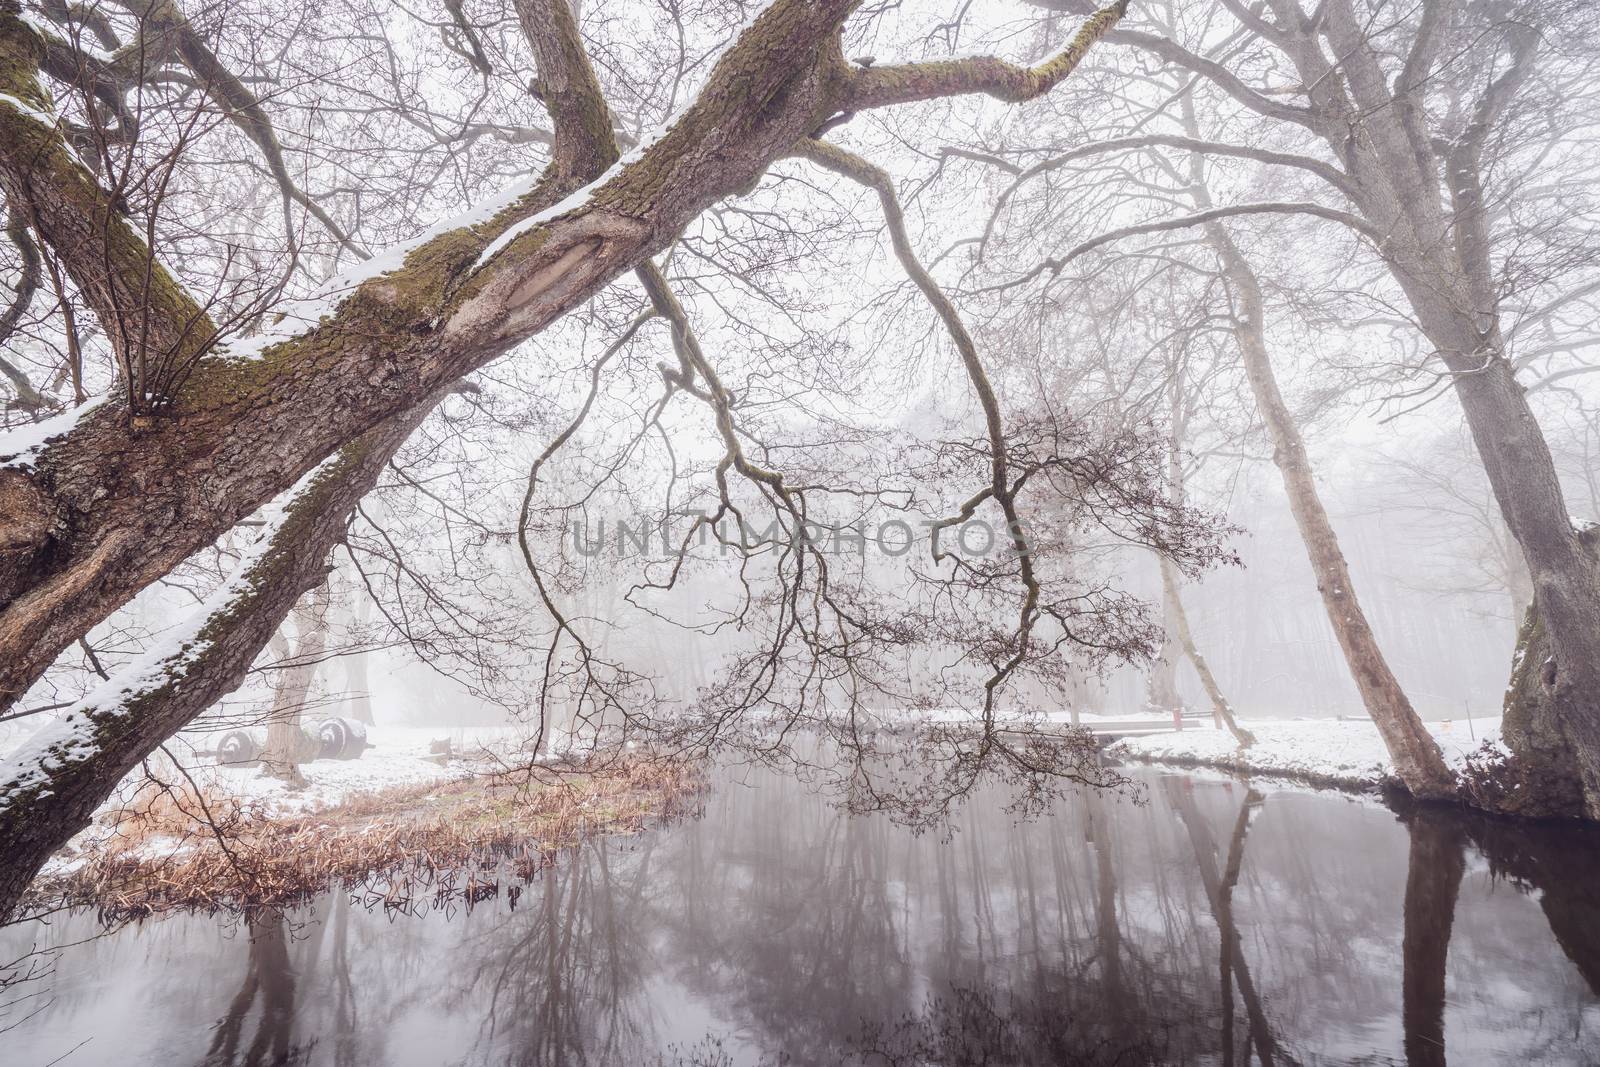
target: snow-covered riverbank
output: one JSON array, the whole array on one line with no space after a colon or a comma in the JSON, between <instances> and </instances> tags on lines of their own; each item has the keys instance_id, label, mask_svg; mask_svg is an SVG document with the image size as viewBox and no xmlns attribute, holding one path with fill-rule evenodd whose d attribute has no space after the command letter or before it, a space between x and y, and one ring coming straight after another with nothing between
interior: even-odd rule
<instances>
[{"instance_id":1,"label":"snow-covered riverbank","mask_svg":"<svg viewBox=\"0 0 1600 1067\"><path fill-rule=\"evenodd\" d=\"M562 851L595 834L629 834L691 808L704 782L697 766L618 751L594 760L563 759L559 772L529 771L532 746L523 727L447 729L376 727L368 734L374 744L355 760L318 759L299 766L306 783L298 788L262 775L258 765L217 766L200 750L180 768L164 757L122 783L85 830L44 866L28 907L92 906L111 917L135 917L176 908L238 908L296 903L336 886L390 906L473 901L529 879Z\"/></svg>"},{"instance_id":2,"label":"snow-covered riverbank","mask_svg":"<svg viewBox=\"0 0 1600 1067\"><path fill-rule=\"evenodd\" d=\"M1182 766L1207 766L1227 770L1288 777L1312 783L1358 789L1378 786L1392 776L1392 766L1375 725L1368 719L1297 719L1289 720L1252 720L1240 723L1257 737L1255 745L1241 750L1229 732L1208 727L1122 739L1109 747L1109 754L1129 759ZM1487 740L1499 743L1500 717L1431 722L1427 724L1451 766L1460 770L1467 755Z\"/></svg>"},{"instance_id":3,"label":"snow-covered riverbank","mask_svg":"<svg viewBox=\"0 0 1600 1067\"><path fill-rule=\"evenodd\" d=\"M188 760L190 777L203 788L213 788L222 794L256 802L273 814L315 812L361 795L390 789L461 779L500 763L519 764L528 733L525 727L432 728L386 725L369 728L370 747L356 760L318 759L299 766L306 784L296 789L276 778L263 775L258 765L221 766L204 759Z\"/></svg>"}]
</instances>

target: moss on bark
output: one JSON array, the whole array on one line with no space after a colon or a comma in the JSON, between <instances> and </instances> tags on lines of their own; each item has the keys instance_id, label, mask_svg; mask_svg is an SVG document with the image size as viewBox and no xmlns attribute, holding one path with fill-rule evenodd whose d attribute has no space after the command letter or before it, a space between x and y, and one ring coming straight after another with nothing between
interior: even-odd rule
<instances>
[{"instance_id":1,"label":"moss on bark","mask_svg":"<svg viewBox=\"0 0 1600 1067\"><path fill-rule=\"evenodd\" d=\"M1475 806L1494 812L1533 818L1581 817L1583 810L1582 779L1572 744L1563 727L1554 702L1556 665L1553 648L1536 600L1528 611L1519 632L1511 679L1504 700L1502 738L1511 755L1486 750L1470 758L1463 777L1463 789Z\"/></svg>"}]
</instances>

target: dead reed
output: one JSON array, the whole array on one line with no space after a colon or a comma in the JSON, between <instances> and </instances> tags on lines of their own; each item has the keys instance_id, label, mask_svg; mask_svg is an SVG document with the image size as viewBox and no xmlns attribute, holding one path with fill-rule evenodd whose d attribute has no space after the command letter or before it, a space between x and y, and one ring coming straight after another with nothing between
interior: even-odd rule
<instances>
[{"instance_id":1,"label":"dead reed","mask_svg":"<svg viewBox=\"0 0 1600 1067\"><path fill-rule=\"evenodd\" d=\"M355 796L334 807L308 814L274 815L223 796L168 789L166 797L148 797L114 815L115 832L88 848L78 863L42 879L31 900L33 908L94 907L108 923L175 910L237 910L294 905L332 888L347 890L364 906L404 910L462 902L469 905L507 891L514 904L523 884L565 851L593 834L630 834L693 809L705 784L700 770L679 761L628 755L592 769L572 768L535 782L488 777L395 788Z\"/></svg>"}]
</instances>

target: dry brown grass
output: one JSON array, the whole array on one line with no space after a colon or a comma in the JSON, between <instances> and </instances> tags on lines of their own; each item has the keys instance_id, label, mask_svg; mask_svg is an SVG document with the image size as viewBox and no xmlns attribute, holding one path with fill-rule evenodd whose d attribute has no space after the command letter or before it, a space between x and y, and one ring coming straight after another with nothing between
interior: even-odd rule
<instances>
[{"instance_id":1,"label":"dry brown grass","mask_svg":"<svg viewBox=\"0 0 1600 1067\"><path fill-rule=\"evenodd\" d=\"M296 904L330 888L347 889L364 905L408 909L460 901L470 904L516 888L588 835L636 833L654 822L692 811L704 786L700 771L675 761L628 755L594 771L571 770L549 781L533 783L480 778L390 789L356 796L341 805L310 814L273 816L211 792L199 798L190 790L161 790L115 813L115 832L88 850L77 869L43 879L32 902L36 907L90 906L112 921L178 909L235 910Z\"/></svg>"}]
</instances>

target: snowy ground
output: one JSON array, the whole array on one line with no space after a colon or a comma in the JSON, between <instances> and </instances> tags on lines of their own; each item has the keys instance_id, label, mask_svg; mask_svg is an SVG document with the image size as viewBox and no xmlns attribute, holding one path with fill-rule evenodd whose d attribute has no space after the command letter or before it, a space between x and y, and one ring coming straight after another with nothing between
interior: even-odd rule
<instances>
[{"instance_id":1,"label":"snowy ground","mask_svg":"<svg viewBox=\"0 0 1600 1067\"><path fill-rule=\"evenodd\" d=\"M306 812L331 807L352 796L397 787L463 778L499 759L515 760L527 733L521 726L459 728L386 725L370 728L371 747L357 761L317 760L302 766L307 786L293 790L281 781L263 776L256 766L220 767L203 755L188 756L182 743L175 747L198 785L266 808L267 812ZM1337 719L1248 720L1243 724L1256 735L1257 744L1241 753L1229 733L1205 725L1121 740L1110 747L1110 753L1140 760L1241 770L1359 788L1376 785L1392 773L1383 743L1370 719ZM1432 722L1428 725L1453 767L1485 740L1499 741L1499 718ZM448 738L458 758L442 761L429 751L431 744ZM953 722L972 717L970 712L944 711L921 717ZM23 731L0 732L0 755L20 739ZM215 744L215 734L187 737L194 748ZM1067 713L1047 714L1034 721L1066 723ZM1143 716L1110 716L1123 723ZM1170 723L1170 718L1160 714L1151 719ZM114 797L107 806L118 806L123 797ZM1096 716L1084 715L1084 724L1092 724Z\"/></svg>"},{"instance_id":2,"label":"snowy ground","mask_svg":"<svg viewBox=\"0 0 1600 1067\"><path fill-rule=\"evenodd\" d=\"M1240 723L1257 737L1254 747L1241 751L1229 732L1209 727L1123 739L1110 747L1110 753L1143 760L1181 764L1197 764L1305 779L1359 788L1376 785L1392 775L1392 767L1374 723L1364 719L1247 720ZM1429 730L1439 742L1448 763L1459 769L1466 755L1488 740L1498 743L1500 720L1496 717L1427 723Z\"/></svg>"},{"instance_id":3,"label":"snowy ground","mask_svg":"<svg viewBox=\"0 0 1600 1067\"><path fill-rule=\"evenodd\" d=\"M358 760L316 760L300 766L307 785L295 790L280 780L262 775L258 766L219 766L202 757L188 762L190 774L202 788L213 787L222 793L263 804L269 812L306 812L330 807L354 795L466 777L497 755L509 761L515 757L526 732L520 727L435 728L395 726L369 727L370 746ZM442 760L429 749L433 743L449 740L456 758Z\"/></svg>"},{"instance_id":4,"label":"snowy ground","mask_svg":"<svg viewBox=\"0 0 1600 1067\"><path fill-rule=\"evenodd\" d=\"M1079 724L1092 727L1100 723L1112 723L1123 724L1148 722L1155 725L1172 724L1172 714L1166 711L1145 711L1122 714L1113 713L1105 714L1085 711L1078 714ZM999 721L1029 722L1038 725L1070 725L1074 719L1071 711L1050 711L1020 712L1002 709L995 714ZM971 709L945 708L914 716L920 720L947 723L975 722L979 717L979 711Z\"/></svg>"},{"instance_id":5,"label":"snowy ground","mask_svg":"<svg viewBox=\"0 0 1600 1067\"><path fill-rule=\"evenodd\" d=\"M369 728L370 747L356 760L317 760L301 765L307 785L295 790L280 780L262 775L258 765L220 766L204 751L217 743L218 732L183 734L168 747L179 756L190 778L209 795L232 796L270 814L314 811L333 806L354 795L465 777L494 765L497 758L508 762L518 759L527 734L526 727L422 727L383 725ZM143 771L137 771L111 796L102 811L126 805L131 785L143 779ZM21 729L0 732L0 757L21 742L27 731ZM166 760L157 758L150 767L163 780L179 782L179 774ZM449 740L455 757L441 761L429 748L432 743Z\"/></svg>"}]
</instances>

